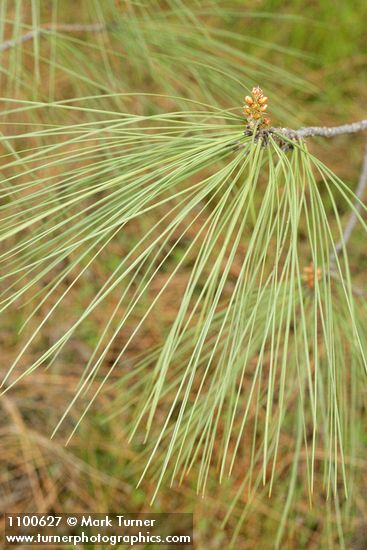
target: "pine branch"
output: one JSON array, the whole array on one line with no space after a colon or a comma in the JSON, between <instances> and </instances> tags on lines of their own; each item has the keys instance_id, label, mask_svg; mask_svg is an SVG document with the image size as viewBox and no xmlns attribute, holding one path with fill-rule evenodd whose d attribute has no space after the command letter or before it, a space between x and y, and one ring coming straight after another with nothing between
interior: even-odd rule
<instances>
[{"instance_id":1,"label":"pine branch","mask_svg":"<svg viewBox=\"0 0 367 550\"><path fill-rule=\"evenodd\" d=\"M38 36L54 31L59 32L100 32L107 29L106 25L98 23L85 24L81 23L74 24L46 24L38 28L28 32L16 39L8 40L0 44L0 52L32 40Z\"/></svg>"},{"instance_id":2,"label":"pine branch","mask_svg":"<svg viewBox=\"0 0 367 550\"><path fill-rule=\"evenodd\" d=\"M318 136L325 137L334 137L339 135L355 133L362 131L367 130L367 119L365 119L360 121L344 125L331 127L321 126L314 126L301 128L297 130L286 128L272 128L271 131L278 134L279 133L292 140L300 140L309 137L314 137Z\"/></svg>"},{"instance_id":3,"label":"pine branch","mask_svg":"<svg viewBox=\"0 0 367 550\"><path fill-rule=\"evenodd\" d=\"M261 140L266 146L270 137L275 140L278 145L284 150L288 150L293 148L293 142L297 142L309 137L325 137L329 138L341 135L357 133L367 130L367 118L363 120L351 123L333 127L317 126L304 127L296 130L290 128L260 127L255 128L249 124L244 132L245 136L254 136L255 141ZM247 146L238 141L231 144L237 150Z\"/></svg>"},{"instance_id":4,"label":"pine branch","mask_svg":"<svg viewBox=\"0 0 367 550\"><path fill-rule=\"evenodd\" d=\"M367 118L363 120L348 124L333 127L319 126L304 127L297 130L286 128L262 128L254 129L248 126L244 133L247 137L255 133L255 140L262 140L265 146L268 142L271 136L283 150L293 149L293 142L298 141L310 137L325 137L330 138L340 135L356 133L367 130ZM361 210L361 206L360 202L362 199L367 187L367 143L366 146L362 168L358 184L355 192L356 198L353 209L346 225L341 239L335 246L335 251L330 253L330 264L332 268L335 264L336 255L346 246L350 239L358 220L358 216ZM244 147L237 142L236 149ZM363 294L358 289L358 294Z\"/></svg>"}]
</instances>

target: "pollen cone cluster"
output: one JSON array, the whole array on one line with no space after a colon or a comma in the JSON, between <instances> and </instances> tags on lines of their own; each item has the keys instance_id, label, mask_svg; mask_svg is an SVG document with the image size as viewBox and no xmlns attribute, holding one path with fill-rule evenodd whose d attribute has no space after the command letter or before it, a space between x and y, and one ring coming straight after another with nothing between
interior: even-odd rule
<instances>
[{"instance_id":1,"label":"pollen cone cluster","mask_svg":"<svg viewBox=\"0 0 367 550\"><path fill-rule=\"evenodd\" d=\"M267 128L270 124L270 118L266 116L267 106L268 108L267 102L268 98L264 94L260 87L254 87L251 92L251 96L245 96L245 105L243 111L247 119L248 126L251 128Z\"/></svg>"},{"instance_id":2,"label":"pollen cone cluster","mask_svg":"<svg viewBox=\"0 0 367 550\"><path fill-rule=\"evenodd\" d=\"M315 280L320 281L322 276L322 271L319 267L316 271L313 263L311 263L311 264L303 268L303 279L307 286L311 289L313 289L315 285Z\"/></svg>"}]
</instances>

